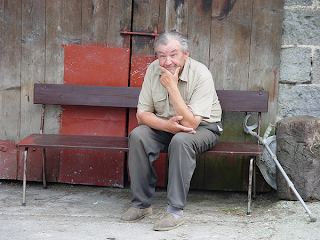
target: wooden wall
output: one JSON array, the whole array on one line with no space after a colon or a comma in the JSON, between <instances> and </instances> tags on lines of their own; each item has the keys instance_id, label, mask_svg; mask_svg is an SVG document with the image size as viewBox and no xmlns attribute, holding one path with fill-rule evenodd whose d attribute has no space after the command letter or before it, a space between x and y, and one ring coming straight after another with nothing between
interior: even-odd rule
<instances>
[{"instance_id":1,"label":"wooden wall","mask_svg":"<svg viewBox=\"0 0 320 240\"><path fill-rule=\"evenodd\" d=\"M268 90L270 95L269 100L270 107L268 114L264 114L264 129L269 122L275 122L280 48L283 8L283 0L116 0L0 0L0 130L0 146L8 146L8 151L0 151L0 178L18 179L20 167L15 146L16 142L31 133L39 131L41 107L33 105L33 82L64 83L64 45L76 45L131 48L131 63L141 68L139 80L135 80L133 71L130 76L130 84L141 84L143 72L154 56L153 46L154 38L124 35L119 32L126 30L140 32L162 32L166 30L178 30L190 39L190 56L207 65L214 77L216 89L257 90ZM224 114L224 139L255 141L250 137L243 133L242 124L243 114L234 115ZM211 159L200 160L194 179L193 187L206 188L216 188L204 176L209 174L214 167ZM46 110L45 133L59 133L61 108L52 106Z\"/></svg>"}]
</instances>

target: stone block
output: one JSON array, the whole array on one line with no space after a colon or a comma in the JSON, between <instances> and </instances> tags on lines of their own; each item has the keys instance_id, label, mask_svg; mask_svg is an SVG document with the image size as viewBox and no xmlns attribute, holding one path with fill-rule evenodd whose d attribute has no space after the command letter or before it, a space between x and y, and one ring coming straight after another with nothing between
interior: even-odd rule
<instances>
[{"instance_id":1,"label":"stone block","mask_svg":"<svg viewBox=\"0 0 320 240\"><path fill-rule=\"evenodd\" d=\"M277 156L278 160L286 174L293 183L295 188L303 200L307 201L311 199L315 199L320 200L320 150L320 118L317 118L309 116L294 116L296 117L286 118L278 122L276 130L277 148ZM296 196L283 176L283 175L277 168L277 192L280 199L297 200Z\"/></svg>"},{"instance_id":2,"label":"stone block","mask_svg":"<svg viewBox=\"0 0 320 240\"><path fill-rule=\"evenodd\" d=\"M319 35L320 27L320 11L304 10L290 10L286 9L284 12L282 42L283 45L310 45L319 46L320 40L320 33Z\"/></svg>"},{"instance_id":3,"label":"stone block","mask_svg":"<svg viewBox=\"0 0 320 240\"><path fill-rule=\"evenodd\" d=\"M284 0L284 6L312 6L313 2L313 0Z\"/></svg>"},{"instance_id":4,"label":"stone block","mask_svg":"<svg viewBox=\"0 0 320 240\"><path fill-rule=\"evenodd\" d=\"M296 86L284 84L279 84L278 99L278 117L283 118L288 117L292 117L298 115L307 115L320 118L320 86L310 85L296 85Z\"/></svg>"},{"instance_id":5,"label":"stone block","mask_svg":"<svg viewBox=\"0 0 320 240\"><path fill-rule=\"evenodd\" d=\"M312 63L312 84L320 84L320 49L316 49L313 56Z\"/></svg>"},{"instance_id":6,"label":"stone block","mask_svg":"<svg viewBox=\"0 0 320 240\"><path fill-rule=\"evenodd\" d=\"M280 55L280 59L281 63L280 68L280 83L311 83L311 48L300 48L296 47L294 48L286 48L281 50Z\"/></svg>"}]
</instances>

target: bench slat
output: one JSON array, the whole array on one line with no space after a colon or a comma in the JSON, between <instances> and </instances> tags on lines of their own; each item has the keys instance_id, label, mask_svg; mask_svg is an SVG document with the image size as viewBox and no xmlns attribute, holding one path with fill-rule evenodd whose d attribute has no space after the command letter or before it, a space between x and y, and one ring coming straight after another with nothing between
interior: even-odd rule
<instances>
[{"instance_id":1,"label":"bench slat","mask_svg":"<svg viewBox=\"0 0 320 240\"><path fill-rule=\"evenodd\" d=\"M35 83L34 86L34 104L72 105L91 106L114 107L122 107L137 108L138 98L141 88L137 87L123 87L101 86L74 85L54 84L47 84Z\"/></svg>"},{"instance_id":2,"label":"bench slat","mask_svg":"<svg viewBox=\"0 0 320 240\"><path fill-rule=\"evenodd\" d=\"M138 99L141 88L139 87L123 87L101 86L73 85L55 84L34 83L34 103L37 104L72 105L91 106L116 107L137 108ZM218 97L223 111L257 112L268 112L268 92L264 91L245 91L223 90L217 90Z\"/></svg>"},{"instance_id":3,"label":"bench slat","mask_svg":"<svg viewBox=\"0 0 320 240\"><path fill-rule=\"evenodd\" d=\"M229 111L252 112L268 112L268 92L266 91L246 91L224 90L217 90L217 94L223 111Z\"/></svg>"},{"instance_id":4,"label":"bench slat","mask_svg":"<svg viewBox=\"0 0 320 240\"><path fill-rule=\"evenodd\" d=\"M222 141L218 141L216 145L210 150L203 153L203 154L220 155L234 155L255 156L259 156L261 155L263 150L263 146L256 143L250 142L236 142Z\"/></svg>"},{"instance_id":5,"label":"bench slat","mask_svg":"<svg viewBox=\"0 0 320 240\"><path fill-rule=\"evenodd\" d=\"M32 134L18 143L18 147L49 148L76 149L106 150L107 151L128 151L128 137L101 136L79 135L44 134ZM244 155L257 156L261 155L263 148L264 147L255 143L233 142L218 141L218 143L210 150L205 152L204 154L235 155Z\"/></svg>"},{"instance_id":6,"label":"bench slat","mask_svg":"<svg viewBox=\"0 0 320 240\"><path fill-rule=\"evenodd\" d=\"M95 136L87 135L72 135L50 134L32 134L24 139L18 143L18 146L23 147L46 148L53 148L76 149L84 149L101 150L124 151L128 151L128 137Z\"/></svg>"}]
</instances>

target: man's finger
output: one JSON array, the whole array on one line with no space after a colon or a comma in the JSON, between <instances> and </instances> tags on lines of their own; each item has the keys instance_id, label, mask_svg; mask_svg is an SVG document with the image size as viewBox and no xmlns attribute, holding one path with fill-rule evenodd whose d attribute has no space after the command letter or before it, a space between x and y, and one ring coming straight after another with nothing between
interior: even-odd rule
<instances>
[{"instance_id":1,"label":"man's finger","mask_svg":"<svg viewBox=\"0 0 320 240\"><path fill-rule=\"evenodd\" d=\"M170 72L168 70L161 66L158 66L158 67L163 73Z\"/></svg>"},{"instance_id":2,"label":"man's finger","mask_svg":"<svg viewBox=\"0 0 320 240\"><path fill-rule=\"evenodd\" d=\"M183 127L182 130L184 132L192 134L196 133L196 131L192 128Z\"/></svg>"}]
</instances>

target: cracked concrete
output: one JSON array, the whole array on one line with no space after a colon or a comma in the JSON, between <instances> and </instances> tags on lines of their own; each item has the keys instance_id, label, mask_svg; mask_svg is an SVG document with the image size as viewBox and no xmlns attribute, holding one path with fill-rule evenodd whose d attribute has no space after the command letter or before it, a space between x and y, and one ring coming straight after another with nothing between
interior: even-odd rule
<instances>
[{"instance_id":1,"label":"cracked concrete","mask_svg":"<svg viewBox=\"0 0 320 240\"><path fill-rule=\"evenodd\" d=\"M164 188L157 189L152 204L154 214L136 223L121 223L119 219L129 206L131 196L129 188L124 189L104 187L50 183L47 189L43 189L40 183L27 183L27 206L21 206L22 196L22 187L20 181L0 181L0 239L53 239L70 240L77 239L148 240L199 239L203 240L220 239L266 239L279 240L288 239L292 240L299 239L320 240L320 201L306 203L311 212L318 218L318 222L312 222L300 202L279 200L274 191L257 195L257 199L253 201L251 209L251 216L247 216L246 193L191 190L188 195L187 204L184 210L185 224L179 228L166 232L159 232L153 231L153 224L166 212L166 192Z\"/></svg>"}]
</instances>

